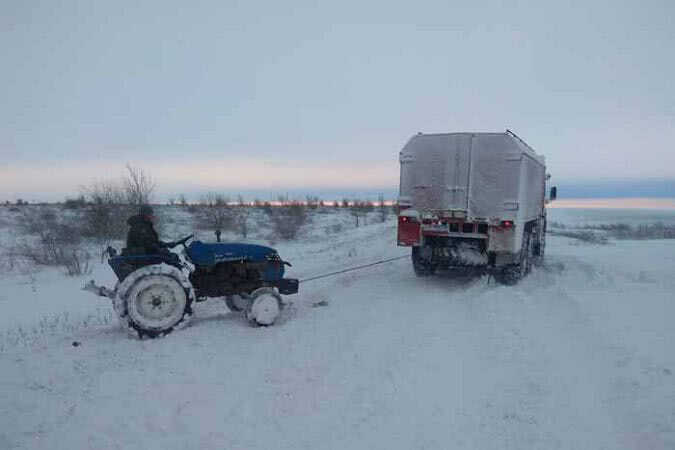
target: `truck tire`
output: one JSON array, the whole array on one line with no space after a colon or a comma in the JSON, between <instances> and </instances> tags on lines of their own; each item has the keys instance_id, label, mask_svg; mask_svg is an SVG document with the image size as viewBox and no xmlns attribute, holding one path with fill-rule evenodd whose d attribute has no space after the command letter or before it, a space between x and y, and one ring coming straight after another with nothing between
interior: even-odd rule
<instances>
[{"instance_id":1,"label":"truck tire","mask_svg":"<svg viewBox=\"0 0 675 450\"><path fill-rule=\"evenodd\" d=\"M432 265L427 261L421 257L421 247L413 247L411 255L412 263L414 272L417 277L427 277L433 275L435 271Z\"/></svg>"},{"instance_id":2,"label":"truck tire","mask_svg":"<svg viewBox=\"0 0 675 450\"><path fill-rule=\"evenodd\" d=\"M546 243L546 223L545 219L538 221L536 231L537 229L536 238L533 246L532 257L532 261L533 265L539 266L543 264L544 257L545 253Z\"/></svg>"},{"instance_id":3,"label":"truck tire","mask_svg":"<svg viewBox=\"0 0 675 450\"><path fill-rule=\"evenodd\" d=\"M128 275L118 288L113 304L121 325L132 335L142 339L143 337L154 338L166 335L175 329L180 328L187 324L192 314L192 304L195 298L193 289L187 278L181 271L174 267L164 264L142 267Z\"/></svg>"},{"instance_id":4,"label":"truck tire","mask_svg":"<svg viewBox=\"0 0 675 450\"><path fill-rule=\"evenodd\" d=\"M511 264L506 266L500 271L495 274L495 277L498 282L505 285L515 285L530 272L532 264L532 259L533 247L531 239L532 233L529 231L525 231L523 237L523 239L519 256L519 262L515 264Z\"/></svg>"},{"instance_id":5,"label":"truck tire","mask_svg":"<svg viewBox=\"0 0 675 450\"><path fill-rule=\"evenodd\" d=\"M532 261L534 265L538 266L542 265L544 260L546 243L545 239L545 235L539 235L539 241L534 248Z\"/></svg>"}]
</instances>

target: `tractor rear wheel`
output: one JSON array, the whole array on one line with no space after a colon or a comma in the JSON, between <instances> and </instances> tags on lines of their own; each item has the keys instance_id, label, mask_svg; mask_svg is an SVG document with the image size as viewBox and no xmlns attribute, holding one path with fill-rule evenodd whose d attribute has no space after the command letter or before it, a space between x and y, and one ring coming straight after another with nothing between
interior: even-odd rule
<instances>
[{"instance_id":1,"label":"tractor rear wheel","mask_svg":"<svg viewBox=\"0 0 675 450\"><path fill-rule=\"evenodd\" d=\"M192 303L194 299L194 292L186 277L175 267L163 264L144 267L130 274L120 286L114 304L115 309L123 326L140 338L146 337L155 338L168 334L177 328L184 326L192 315Z\"/></svg>"}]
</instances>

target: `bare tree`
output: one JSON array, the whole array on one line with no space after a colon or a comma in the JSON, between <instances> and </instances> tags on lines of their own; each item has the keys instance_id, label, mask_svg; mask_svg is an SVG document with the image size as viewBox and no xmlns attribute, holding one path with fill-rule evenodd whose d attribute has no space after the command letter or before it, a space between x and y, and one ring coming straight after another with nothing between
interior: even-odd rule
<instances>
[{"instance_id":1,"label":"bare tree","mask_svg":"<svg viewBox=\"0 0 675 450\"><path fill-rule=\"evenodd\" d=\"M284 194L286 195L281 195L277 196L277 200L281 206L284 206L290 204L288 194Z\"/></svg>"},{"instance_id":2,"label":"bare tree","mask_svg":"<svg viewBox=\"0 0 675 450\"><path fill-rule=\"evenodd\" d=\"M370 201L363 201L356 199L351 203L350 209L350 213L355 219L355 226L358 227L360 223L361 218L365 226L366 217L368 213L374 210L374 204Z\"/></svg>"},{"instance_id":3,"label":"bare tree","mask_svg":"<svg viewBox=\"0 0 675 450\"><path fill-rule=\"evenodd\" d=\"M282 206L265 208L265 211L269 217L275 233L279 238L290 240L295 238L300 229L307 221L307 217L306 206L299 202L293 202Z\"/></svg>"},{"instance_id":4,"label":"bare tree","mask_svg":"<svg viewBox=\"0 0 675 450\"><path fill-rule=\"evenodd\" d=\"M386 207L385 202L383 194L379 194L378 199L378 209L380 222L384 223L387 219L389 214L389 210L387 206Z\"/></svg>"},{"instance_id":5,"label":"bare tree","mask_svg":"<svg viewBox=\"0 0 675 450\"><path fill-rule=\"evenodd\" d=\"M126 164L127 174L123 182L128 204L135 205L149 204L153 193L156 187L156 184L149 174L139 167L134 167L129 164Z\"/></svg>"},{"instance_id":6,"label":"bare tree","mask_svg":"<svg viewBox=\"0 0 675 450\"><path fill-rule=\"evenodd\" d=\"M350 207L350 213L355 219L355 226L359 228L360 222L360 218L365 217L365 210L363 206L363 202L357 199L353 201Z\"/></svg>"},{"instance_id":7,"label":"bare tree","mask_svg":"<svg viewBox=\"0 0 675 450\"><path fill-rule=\"evenodd\" d=\"M320 202L320 200L318 196L313 196L309 195L307 196L306 197L306 203L307 207L311 209L315 209L319 206Z\"/></svg>"},{"instance_id":8,"label":"bare tree","mask_svg":"<svg viewBox=\"0 0 675 450\"><path fill-rule=\"evenodd\" d=\"M249 230L249 218L251 211L251 209L246 203L241 195L239 195L237 205L232 209L233 215L233 224L237 231L244 239L247 238Z\"/></svg>"},{"instance_id":9,"label":"bare tree","mask_svg":"<svg viewBox=\"0 0 675 450\"><path fill-rule=\"evenodd\" d=\"M187 204L187 200L184 194L180 194L178 198L178 201L181 206L186 206Z\"/></svg>"},{"instance_id":10,"label":"bare tree","mask_svg":"<svg viewBox=\"0 0 675 450\"><path fill-rule=\"evenodd\" d=\"M196 218L198 228L207 229L217 232L221 232L230 229L233 223L233 219L232 208L229 204L229 198L223 194L215 193L209 193L200 199L200 206Z\"/></svg>"}]
</instances>

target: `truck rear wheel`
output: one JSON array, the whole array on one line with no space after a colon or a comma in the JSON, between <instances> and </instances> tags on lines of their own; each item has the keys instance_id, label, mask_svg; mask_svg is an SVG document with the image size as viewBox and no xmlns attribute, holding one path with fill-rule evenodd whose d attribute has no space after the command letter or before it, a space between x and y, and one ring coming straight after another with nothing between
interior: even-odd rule
<instances>
[{"instance_id":1,"label":"truck rear wheel","mask_svg":"<svg viewBox=\"0 0 675 450\"><path fill-rule=\"evenodd\" d=\"M495 274L495 277L499 283L507 285L515 285L531 271L533 247L531 239L531 232L524 232L523 239L519 256L519 262L516 264L512 264L505 267L502 270Z\"/></svg>"},{"instance_id":2,"label":"truck rear wheel","mask_svg":"<svg viewBox=\"0 0 675 450\"><path fill-rule=\"evenodd\" d=\"M536 229L536 237L534 240L532 254L532 263L537 266L542 265L544 259L546 243L546 224L545 219L538 222Z\"/></svg>"},{"instance_id":3,"label":"truck rear wheel","mask_svg":"<svg viewBox=\"0 0 675 450\"><path fill-rule=\"evenodd\" d=\"M543 264L544 259L546 242L545 241L545 235L539 238L539 242L537 244L534 248L532 262L534 265L539 266Z\"/></svg>"},{"instance_id":4,"label":"truck rear wheel","mask_svg":"<svg viewBox=\"0 0 675 450\"><path fill-rule=\"evenodd\" d=\"M421 255L421 247L413 247L411 255L412 263L414 272L417 277L427 277L433 275L435 271L433 266L428 260L424 259Z\"/></svg>"}]
</instances>

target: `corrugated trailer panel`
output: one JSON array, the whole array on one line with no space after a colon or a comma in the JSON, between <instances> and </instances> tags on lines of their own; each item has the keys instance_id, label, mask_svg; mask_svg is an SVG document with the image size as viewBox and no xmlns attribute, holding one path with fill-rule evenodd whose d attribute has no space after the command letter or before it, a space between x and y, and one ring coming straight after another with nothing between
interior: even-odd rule
<instances>
[{"instance_id":1,"label":"corrugated trailer panel","mask_svg":"<svg viewBox=\"0 0 675 450\"><path fill-rule=\"evenodd\" d=\"M468 181L470 158L469 154L471 139L469 134L451 134L449 135L419 135L412 138L401 152L401 175L400 196L410 200L421 209L467 209Z\"/></svg>"},{"instance_id":2,"label":"corrugated trailer panel","mask_svg":"<svg viewBox=\"0 0 675 450\"><path fill-rule=\"evenodd\" d=\"M520 172L520 159L513 156L520 155L519 149L512 143L511 139L503 134L475 134L473 138L469 209L468 213L471 218L493 218L514 219L517 212L513 203L518 201Z\"/></svg>"},{"instance_id":3,"label":"corrugated trailer panel","mask_svg":"<svg viewBox=\"0 0 675 450\"><path fill-rule=\"evenodd\" d=\"M518 219L526 221L537 219L541 214L545 191L545 167L539 162L534 159L530 156L524 153L522 162L523 166L523 173L521 180L520 206L521 212Z\"/></svg>"}]
</instances>

